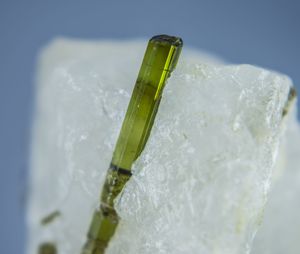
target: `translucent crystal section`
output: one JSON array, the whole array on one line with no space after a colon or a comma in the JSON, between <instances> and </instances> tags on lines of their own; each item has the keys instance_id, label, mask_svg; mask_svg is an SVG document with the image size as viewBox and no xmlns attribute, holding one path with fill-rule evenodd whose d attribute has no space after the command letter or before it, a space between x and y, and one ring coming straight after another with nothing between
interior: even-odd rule
<instances>
[{"instance_id":1,"label":"translucent crystal section","mask_svg":"<svg viewBox=\"0 0 300 254\"><path fill-rule=\"evenodd\" d=\"M163 90L171 73L175 69L183 44L181 38L165 35L153 36L149 41L131 97L113 154L111 163L107 173L105 182L101 192L100 205L94 214L91 223L87 236L87 241L83 248L82 254L100 254L104 253L107 246L113 235L118 225L119 217L114 208L114 201L123 189L132 174L131 169L132 165L141 153L149 137L161 99Z\"/></svg>"},{"instance_id":2,"label":"translucent crystal section","mask_svg":"<svg viewBox=\"0 0 300 254\"><path fill-rule=\"evenodd\" d=\"M283 113L292 83L286 76L248 65L223 65L214 60L209 62L207 57L198 52L185 50L179 63L165 89L152 131L144 151L133 166L133 175L118 198L115 207L121 218L121 222L108 248L107 253L145 254L156 253L244 254L249 252L253 238L263 217L263 212L279 150L280 141L284 139L283 127L286 123ZM57 252L62 254L79 253L86 236L86 227L98 203L99 188L103 183L121 125L144 50L146 44L142 42L82 42L59 40L51 44L43 53L39 66L36 119L33 132L31 186L28 215L29 235L28 254L35 253L40 243L45 242L55 243Z\"/></svg>"}]
</instances>

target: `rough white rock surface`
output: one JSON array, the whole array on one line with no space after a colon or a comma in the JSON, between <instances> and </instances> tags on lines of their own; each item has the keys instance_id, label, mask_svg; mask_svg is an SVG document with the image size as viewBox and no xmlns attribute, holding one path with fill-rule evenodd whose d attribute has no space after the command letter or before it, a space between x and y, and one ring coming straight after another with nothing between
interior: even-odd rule
<instances>
[{"instance_id":1,"label":"rough white rock surface","mask_svg":"<svg viewBox=\"0 0 300 254\"><path fill-rule=\"evenodd\" d=\"M134 166L134 173L115 205L122 220L106 253L113 254L162 254L166 253L233 254L249 253L253 238L263 217L264 207L283 134L282 110L287 100L291 82L286 76L248 65L222 65L221 61L197 52L184 50L178 66L167 84L152 132L144 151ZM147 42L118 42L112 41L88 42L59 39L53 42L43 53L40 59L37 83L37 103L32 146L31 175L31 188L28 207L28 254L36 253L37 246L43 241L53 241L57 246L60 254L80 253L93 211L97 207L99 194L138 71ZM40 222L44 217L57 210L61 213L44 227Z\"/></svg>"},{"instance_id":2,"label":"rough white rock surface","mask_svg":"<svg viewBox=\"0 0 300 254\"><path fill-rule=\"evenodd\" d=\"M300 207L299 197L300 195L300 126L297 120L297 113L295 109L289 116L286 133L286 139L283 140L279 156L278 164L274 173L272 186L271 191L265 212L263 223L256 236L254 241L252 254L280 254L284 253L291 254L296 254L300 253L300 219L299 221Z\"/></svg>"}]
</instances>

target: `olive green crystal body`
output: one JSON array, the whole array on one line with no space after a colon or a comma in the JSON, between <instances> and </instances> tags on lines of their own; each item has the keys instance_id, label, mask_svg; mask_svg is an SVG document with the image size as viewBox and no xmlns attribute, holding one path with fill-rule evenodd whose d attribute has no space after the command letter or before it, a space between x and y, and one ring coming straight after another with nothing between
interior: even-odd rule
<instances>
[{"instance_id":1,"label":"olive green crystal body","mask_svg":"<svg viewBox=\"0 0 300 254\"><path fill-rule=\"evenodd\" d=\"M118 224L119 219L114 207L114 200L121 191L131 175L131 166L141 153L147 141L158 109L164 87L167 79L176 66L183 44L181 38L164 35L158 35L150 39L145 54L131 98L127 110L115 148L110 166L107 173L106 178L101 195L100 206L98 210L94 213L88 234L87 241L83 249L82 254L103 254Z\"/></svg>"}]
</instances>

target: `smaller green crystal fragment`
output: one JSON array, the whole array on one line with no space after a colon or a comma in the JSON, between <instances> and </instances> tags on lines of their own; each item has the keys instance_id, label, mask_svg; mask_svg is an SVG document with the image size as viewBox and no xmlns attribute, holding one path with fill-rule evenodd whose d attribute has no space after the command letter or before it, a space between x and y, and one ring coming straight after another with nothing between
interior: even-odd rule
<instances>
[{"instance_id":1,"label":"smaller green crystal fragment","mask_svg":"<svg viewBox=\"0 0 300 254\"><path fill-rule=\"evenodd\" d=\"M183 44L181 38L165 35L158 35L150 39L145 54L132 95L127 110L112 158L111 164L108 170L106 178L101 195L100 206L94 213L88 234L86 243L81 254L103 254L118 225L119 218L114 208L114 200L122 190L124 186L131 176L131 167L134 162L142 152L149 136L159 105L164 87L167 79L176 66Z\"/></svg>"},{"instance_id":2,"label":"smaller green crystal fragment","mask_svg":"<svg viewBox=\"0 0 300 254\"><path fill-rule=\"evenodd\" d=\"M45 226L46 225L52 222L58 217L61 215L59 211L55 211L51 213L45 217L41 220L41 224Z\"/></svg>"},{"instance_id":3,"label":"smaller green crystal fragment","mask_svg":"<svg viewBox=\"0 0 300 254\"><path fill-rule=\"evenodd\" d=\"M39 249L38 254L57 254L57 250L55 245L54 244L49 242L49 243L48 242L41 244L39 247Z\"/></svg>"},{"instance_id":4,"label":"smaller green crystal fragment","mask_svg":"<svg viewBox=\"0 0 300 254\"><path fill-rule=\"evenodd\" d=\"M289 111L291 106L292 105L294 100L295 100L297 96L297 92L295 88L293 87L291 87L289 92L288 99L283 109L282 116L285 117Z\"/></svg>"}]
</instances>

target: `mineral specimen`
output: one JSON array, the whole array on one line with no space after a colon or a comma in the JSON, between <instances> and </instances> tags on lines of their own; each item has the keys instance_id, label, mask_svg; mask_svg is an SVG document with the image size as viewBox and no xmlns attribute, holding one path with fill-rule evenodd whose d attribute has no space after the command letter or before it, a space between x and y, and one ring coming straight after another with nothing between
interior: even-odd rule
<instances>
[{"instance_id":1,"label":"mineral specimen","mask_svg":"<svg viewBox=\"0 0 300 254\"><path fill-rule=\"evenodd\" d=\"M133 175L116 201L115 208L121 218L121 222L107 250L108 254L188 253L211 254L245 254L250 252L253 239L263 218L263 214L274 172L286 166L279 162L285 158L293 162L297 160L292 153L299 153L299 146L289 145L296 142L293 138L285 138L285 126L290 117L286 107L292 85L290 79L280 74L249 65L226 65L216 59L212 59L196 51L185 50L175 72L169 80L149 139L143 152L133 166ZM58 39L53 42L43 53L40 59L37 83L36 117L33 132L31 174L31 188L28 209L29 236L28 241L28 254L36 253L39 245L44 242L54 243L59 254L79 253L85 240L87 227L94 210L98 205L99 188L103 183L130 96L131 91L145 46L145 42L129 41L118 42L114 41L89 42ZM261 242L255 242L254 250L260 250ZM298 125L295 120L291 122L298 132ZM289 142L286 151L280 144ZM268 242L266 248L272 249ZM286 187L286 180L281 188Z\"/></svg>"}]
</instances>

